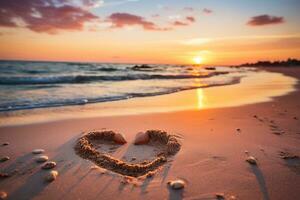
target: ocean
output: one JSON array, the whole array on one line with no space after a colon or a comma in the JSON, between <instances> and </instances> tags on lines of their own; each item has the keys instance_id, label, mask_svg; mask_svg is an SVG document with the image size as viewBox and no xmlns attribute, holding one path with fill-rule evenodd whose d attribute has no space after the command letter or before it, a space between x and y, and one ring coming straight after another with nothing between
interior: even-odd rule
<instances>
[{"instance_id":1,"label":"ocean","mask_svg":"<svg viewBox=\"0 0 300 200\"><path fill-rule=\"evenodd\" d=\"M0 61L0 112L7 112L17 110L51 107L86 104L91 103L113 101L139 97L153 96L172 93L184 90L233 84L238 84L242 77L246 76L248 71L254 70L250 68L223 67L219 66L208 68L190 65L148 65L126 64L96 63L62 62L11 61Z\"/></svg>"}]
</instances>

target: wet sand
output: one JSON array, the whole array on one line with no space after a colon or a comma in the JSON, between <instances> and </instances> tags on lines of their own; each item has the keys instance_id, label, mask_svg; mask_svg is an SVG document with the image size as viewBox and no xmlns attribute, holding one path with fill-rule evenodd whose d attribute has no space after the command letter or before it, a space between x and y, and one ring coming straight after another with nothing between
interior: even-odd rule
<instances>
[{"instance_id":1,"label":"wet sand","mask_svg":"<svg viewBox=\"0 0 300 200\"><path fill-rule=\"evenodd\" d=\"M232 194L239 199L298 199L300 194L299 188L300 182L300 162L299 158L289 159L282 159L281 152L300 156L300 102L299 83L295 90L283 96L267 99L258 103L220 108L197 109L159 113L113 116L71 119L20 125L2 126L0 129L1 143L9 141L9 145L0 147L1 156L9 156L10 160L0 163L2 173L8 173L12 176L0 179L0 189L8 193L8 199L183 199L215 199L215 193L223 193L228 199ZM137 132L152 129L161 129L181 137L182 147L179 152L166 163L153 177L134 180L130 183L122 183L123 176L92 167L93 163L83 159L74 153L74 145L83 132L102 128L110 129L123 133L126 137L128 143L117 148L112 155L120 159L129 160L133 157L139 157L141 152L150 148L146 146L135 147L132 143ZM48 171L39 169L42 164L37 164L31 151L37 148L43 148L50 161L54 161L58 164L55 168L59 173L57 179L50 183L44 183L44 177ZM167 182L179 178L185 180L187 184L185 189L174 191L167 186ZM300 79L300 68L277 69L266 69L282 73ZM257 159L257 166L251 165L245 161L249 154ZM187 98L186 93L182 92L182 99ZM222 93L219 98L225 97L228 93ZM114 103L124 106L120 101Z\"/></svg>"}]
</instances>

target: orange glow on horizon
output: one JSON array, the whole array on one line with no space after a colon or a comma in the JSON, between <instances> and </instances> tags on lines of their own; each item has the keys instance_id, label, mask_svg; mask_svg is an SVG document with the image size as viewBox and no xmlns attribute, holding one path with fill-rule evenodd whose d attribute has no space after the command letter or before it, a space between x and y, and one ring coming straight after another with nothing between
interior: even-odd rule
<instances>
[{"instance_id":1,"label":"orange glow on horizon","mask_svg":"<svg viewBox=\"0 0 300 200\"><path fill-rule=\"evenodd\" d=\"M198 65L203 63L203 58L199 56L195 57L194 56L193 60L195 64L199 64Z\"/></svg>"}]
</instances>

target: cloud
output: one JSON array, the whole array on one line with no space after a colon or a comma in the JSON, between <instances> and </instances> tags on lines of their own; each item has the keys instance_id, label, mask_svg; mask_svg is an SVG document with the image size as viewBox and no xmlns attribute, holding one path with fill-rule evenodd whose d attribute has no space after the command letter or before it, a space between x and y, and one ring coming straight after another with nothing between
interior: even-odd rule
<instances>
[{"instance_id":1,"label":"cloud","mask_svg":"<svg viewBox=\"0 0 300 200\"><path fill-rule=\"evenodd\" d=\"M152 18L157 18L161 16L158 14L154 14L150 16L154 17Z\"/></svg>"},{"instance_id":2,"label":"cloud","mask_svg":"<svg viewBox=\"0 0 300 200\"><path fill-rule=\"evenodd\" d=\"M108 1L102 2L104 3L100 5L104 7L109 7L118 6L129 3L133 3L141 1L139 0L117 0L115 1ZM88 0L86 1L90 1L92 0Z\"/></svg>"},{"instance_id":3,"label":"cloud","mask_svg":"<svg viewBox=\"0 0 300 200\"><path fill-rule=\"evenodd\" d=\"M94 8L102 6L104 3L104 1L102 0L82 0L83 7L84 6L88 8Z\"/></svg>"},{"instance_id":4,"label":"cloud","mask_svg":"<svg viewBox=\"0 0 300 200\"><path fill-rule=\"evenodd\" d=\"M202 10L203 13L208 14L212 14L213 12L211 9L205 8Z\"/></svg>"},{"instance_id":5,"label":"cloud","mask_svg":"<svg viewBox=\"0 0 300 200\"><path fill-rule=\"evenodd\" d=\"M300 45L300 35L275 35L253 36L248 36L231 37L209 38L194 38L183 40L178 41L178 44L186 46L191 50L198 50L201 46L201 49L207 49L216 52L225 52L248 51L262 51L292 49L299 49Z\"/></svg>"},{"instance_id":6,"label":"cloud","mask_svg":"<svg viewBox=\"0 0 300 200\"><path fill-rule=\"evenodd\" d=\"M177 20L173 22L172 23L173 26L186 26L190 25L190 24L195 22L197 20L192 16L187 16L186 18L185 16L185 21Z\"/></svg>"},{"instance_id":7,"label":"cloud","mask_svg":"<svg viewBox=\"0 0 300 200\"><path fill-rule=\"evenodd\" d=\"M194 17L192 16L188 16L187 15L186 20L190 22L195 22L196 21Z\"/></svg>"},{"instance_id":8,"label":"cloud","mask_svg":"<svg viewBox=\"0 0 300 200\"><path fill-rule=\"evenodd\" d=\"M285 22L284 17L271 16L266 14L265 15L261 15L252 17L247 23L247 25L252 26L260 26L269 25L280 24Z\"/></svg>"},{"instance_id":9,"label":"cloud","mask_svg":"<svg viewBox=\"0 0 300 200\"><path fill-rule=\"evenodd\" d=\"M184 7L183 9L184 11L193 12L195 9L192 7Z\"/></svg>"},{"instance_id":10,"label":"cloud","mask_svg":"<svg viewBox=\"0 0 300 200\"><path fill-rule=\"evenodd\" d=\"M126 26L141 26L144 30L155 31L164 31L171 30L168 28L161 28L159 27L154 23L143 18L143 17L127 13L113 13L108 17L106 21L111 22L113 28L122 28Z\"/></svg>"},{"instance_id":11,"label":"cloud","mask_svg":"<svg viewBox=\"0 0 300 200\"><path fill-rule=\"evenodd\" d=\"M180 21L178 20L174 21L172 24L175 26L188 26L189 24L190 23Z\"/></svg>"},{"instance_id":12,"label":"cloud","mask_svg":"<svg viewBox=\"0 0 300 200\"><path fill-rule=\"evenodd\" d=\"M82 30L86 22L90 22L99 18L87 9L82 8L77 5L71 4L69 0L10 0L8 1L0 1L0 27L20 27L27 28L33 31L38 32L42 32L46 33L53 34L57 33L62 30ZM81 1L82 6L87 5L95 5L95 3L100 1L86 0Z\"/></svg>"}]
</instances>

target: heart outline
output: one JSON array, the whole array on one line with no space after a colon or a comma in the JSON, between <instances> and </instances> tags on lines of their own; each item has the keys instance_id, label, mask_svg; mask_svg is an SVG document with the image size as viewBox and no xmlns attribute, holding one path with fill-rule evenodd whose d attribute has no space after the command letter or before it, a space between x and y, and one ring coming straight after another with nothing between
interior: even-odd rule
<instances>
[{"instance_id":1,"label":"heart outline","mask_svg":"<svg viewBox=\"0 0 300 200\"><path fill-rule=\"evenodd\" d=\"M91 161L97 165L101 167L120 174L128 176L137 177L153 173L157 169L165 163L166 163L168 157L176 154L180 150L181 146L175 135L168 134L167 132L159 130L148 130L144 133L149 136L150 141L155 141L160 143L166 146L165 150L159 153L154 160L148 162L134 163L136 164L126 162L109 155L101 152L95 149L91 141L94 140L99 140L114 141L114 137L117 133L111 130L102 130L100 131L95 131L89 132L80 137L77 141L75 147L75 151L79 156L83 158Z\"/></svg>"}]
</instances>

